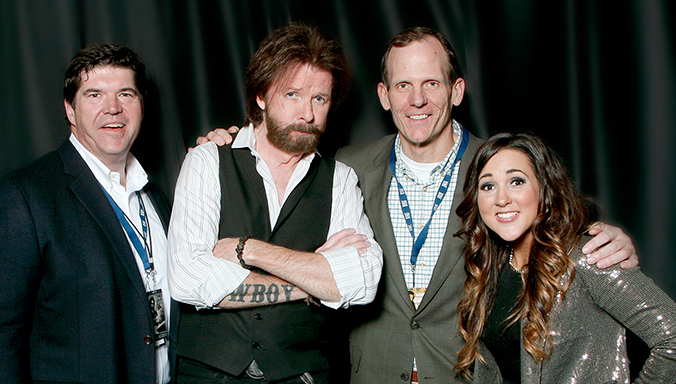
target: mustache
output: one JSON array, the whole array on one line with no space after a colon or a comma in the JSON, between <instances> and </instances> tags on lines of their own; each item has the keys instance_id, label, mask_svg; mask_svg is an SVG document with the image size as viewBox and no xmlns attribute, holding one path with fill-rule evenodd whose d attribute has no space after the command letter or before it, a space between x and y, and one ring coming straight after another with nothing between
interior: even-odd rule
<instances>
[{"instance_id":1,"label":"mustache","mask_svg":"<svg viewBox=\"0 0 676 384\"><path fill-rule=\"evenodd\" d=\"M291 124L284 128L284 133L288 133L292 131L297 131L310 134L317 136L322 134L322 130L315 124Z\"/></svg>"}]
</instances>

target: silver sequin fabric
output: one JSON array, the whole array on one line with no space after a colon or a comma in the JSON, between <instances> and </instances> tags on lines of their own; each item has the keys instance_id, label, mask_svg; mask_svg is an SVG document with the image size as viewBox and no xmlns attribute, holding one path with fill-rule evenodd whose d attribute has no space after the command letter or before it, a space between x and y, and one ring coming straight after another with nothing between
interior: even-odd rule
<instances>
[{"instance_id":1,"label":"silver sequin fabric","mask_svg":"<svg viewBox=\"0 0 676 384\"><path fill-rule=\"evenodd\" d=\"M551 357L543 362L537 362L521 347L522 383L555 384L630 383L625 334L625 328L629 329L642 339L651 350L650 356L643 366L635 384L676 383L676 303L637 267L629 270L623 270L618 266L602 269L587 264L580 247L590 239L585 237L571 255L576 265L575 277L563 301L557 304L550 313L549 324L553 345ZM494 360L486 348L481 346L481 353L488 360L488 364L477 363L474 374L474 383L502 384L502 380Z\"/></svg>"}]
</instances>

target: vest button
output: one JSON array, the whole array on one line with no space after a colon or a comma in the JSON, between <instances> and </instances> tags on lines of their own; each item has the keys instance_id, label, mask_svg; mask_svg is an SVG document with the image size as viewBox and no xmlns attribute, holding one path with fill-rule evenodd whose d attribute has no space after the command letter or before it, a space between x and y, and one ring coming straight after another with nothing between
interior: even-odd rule
<instances>
[{"instance_id":1,"label":"vest button","mask_svg":"<svg viewBox=\"0 0 676 384\"><path fill-rule=\"evenodd\" d=\"M260 349L261 346L260 345L258 342L254 342L253 344L252 342L252 348L256 349Z\"/></svg>"},{"instance_id":2,"label":"vest button","mask_svg":"<svg viewBox=\"0 0 676 384\"><path fill-rule=\"evenodd\" d=\"M417 330L421 327L420 324L416 321L412 321L411 326L411 327L413 330Z\"/></svg>"},{"instance_id":3,"label":"vest button","mask_svg":"<svg viewBox=\"0 0 676 384\"><path fill-rule=\"evenodd\" d=\"M400 376L401 380L404 381L409 381L409 374L405 373L402 373Z\"/></svg>"},{"instance_id":4,"label":"vest button","mask_svg":"<svg viewBox=\"0 0 676 384\"><path fill-rule=\"evenodd\" d=\"M150 335L146 335L143 340L144 344L147 345L151 345L153 341L153 339Z\"/></svg>"},{"instance_id":5,"label":"vest button","mask_svg":"<svg viewBox=\"0 0 676 384\"><path fill-rule=\"evenodd\" d=\"M257 320L262 320L263 318L263 317L260 313L256 313L258 314L255 314L254 318Z\"/></svg>"}]
</instances>

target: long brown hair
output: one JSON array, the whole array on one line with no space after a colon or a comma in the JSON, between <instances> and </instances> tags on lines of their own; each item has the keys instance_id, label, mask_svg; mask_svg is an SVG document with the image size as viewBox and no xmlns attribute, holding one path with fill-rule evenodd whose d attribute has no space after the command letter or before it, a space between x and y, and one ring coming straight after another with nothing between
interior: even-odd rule
<instances>
[{"instance_id":1,"label":"long brown hair","mask_svg":"<svg viewBox=\"0 0 676 384\"><path fill-rule=\"evenodd\" d=\"M568 254L591 224L588 199L578 193L558 156L540 139L532 135L503 133L494 136L481 145L470 164L463 189L465 197L456 211L462 222L462 228L456 235L467 239L468 243L464 253L467 278L464 284L465 294L458 306L461 333L466 342L465 347L459 352L458 361L454 369L465 376L471 376L471 367L476 359L484 360L478 351L478 345L495 298L499 271L506 263L509 256L509 245L487 227L481 218L477 203L480 173L489 160L500 151L507 149L516 150L526 155L534 171L539 184L539 201L538 214L531 227L534 240L524 278L524 289L510 318L510 325L523 320L522 334L524 347L535 360L547 359L551 352L551 342L547 324L549 312L556 301L562 299L574 277L574 265Z\"/></svg>"}]
</instances>

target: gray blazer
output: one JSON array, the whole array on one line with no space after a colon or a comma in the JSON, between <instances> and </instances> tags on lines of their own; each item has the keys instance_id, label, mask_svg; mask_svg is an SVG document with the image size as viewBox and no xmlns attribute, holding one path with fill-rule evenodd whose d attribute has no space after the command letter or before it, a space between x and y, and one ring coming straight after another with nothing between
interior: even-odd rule
<instances>
[{"instance_id":1,"label":"gray blazer","mask_svg":"<svg viewBox=\"0 0 676 384\"><path fill-rule=\"evenodd\" d=\"M410 382L413 358L417 356L418 378L421 384L467 382L456 378L452 371L457 353L464 345L458 330L457 305L462 296L465 276L462 252L465 244L463 240L452 236L460 227L460 220L454 213L450 216L440 255L428 288L421 304L416 311L409 298L387 205L387 197L392 176L388 162L395 135L390 135L374 142L346 147L337 152L336 159L352 167L357 173L365 201L365 211L371 223L375 236L384 253L384 267L378 293L373 303L365 306L356 306L347 310L348 320L353 322L350 337L351 383L386 384ZM463 198L462 191L467 167L481 140L470 134L470 142L460 163L458 182L453 199L452 213Z\"/></svg>"},{"instance_id":2,"label":"gray blazer","mask_svg":"<svg viewBox=\"0 0 676 384\"><path fill-rule=\"evenodd\" d=\"M676 383L676 303L637 268L624 270L617 266L601 270L586 263L580 248L590 239L585 237L571 255L576 265L575 277L563 301L551 311L549 322L553 345L551 358L539 364L521 347L521 371L523 383L555 384L560 383L629 383L629 363L626 349L625 326L642 339L651 349L651 354L635 383ZM481 351L488 363L475 365L475 383L503 383L494 359L483 345Z\"/></svg>"}]
</instances>

